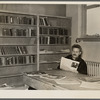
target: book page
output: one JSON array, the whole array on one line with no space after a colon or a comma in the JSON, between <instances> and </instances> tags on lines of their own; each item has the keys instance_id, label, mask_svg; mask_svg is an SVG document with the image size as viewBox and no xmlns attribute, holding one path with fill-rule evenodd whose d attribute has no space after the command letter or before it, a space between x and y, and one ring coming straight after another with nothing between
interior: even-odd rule
<instances>
[{"instance_id":1,"label":"book page","mask_svg":"<svg viewBox=\"0 0 100 100\"><path fill-rule=\"evenodd\" d=\"M79 64L79 62L72 60L62 57L61 59L60 66L61 69L74 72L77 73L78 73L77 69Z\"/></svg>"}]
</instances>

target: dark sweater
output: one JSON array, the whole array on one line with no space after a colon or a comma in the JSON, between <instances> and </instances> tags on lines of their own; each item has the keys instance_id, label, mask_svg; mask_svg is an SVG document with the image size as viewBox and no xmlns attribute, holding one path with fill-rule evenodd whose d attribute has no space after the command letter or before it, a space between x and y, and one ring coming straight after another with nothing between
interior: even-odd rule
<instances>
[{"instance_id":1,"label":"dark sweater","mask_svg":"<svg viewBox=\"0 0 100 100\"><path fill-rule=\"evenodd\" d=\"M77 71L82 74L87 74L87 66L84 60L80 57L75 60L79 62L80 62L79 67L78 65ZM64 58L67 58L73 60L72 57L72 55L68 55L68 56ZM58 69L60 69L60 66L58 66Z\"/></svg>"}]
</instances>

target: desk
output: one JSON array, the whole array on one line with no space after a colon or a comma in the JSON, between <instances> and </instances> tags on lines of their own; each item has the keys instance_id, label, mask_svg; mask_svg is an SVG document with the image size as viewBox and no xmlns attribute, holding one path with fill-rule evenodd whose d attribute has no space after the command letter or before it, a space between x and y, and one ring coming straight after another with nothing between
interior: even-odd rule
<instances>
[{"instance_id":1,"label":"desk","mask_svg":"<svg viewBox=\"0 0 100 100\"><path fill-rule=\"evenodd\" d=\"M27 85L37 89L38 90L91 90L86 88L80 87L80 85L78 84L67 84L63 85L61 84L57 84L54 80L50 80L42 78L41 78L38 76L29 76L26 74L24 74L23 77L24 83ZM52 70L50 71L43 71L47 73L47 74L60 75L66 76L65 80L66 78L67 80L67 76L68 77L76 79L82 78L87 76L85 75L84 75L77 73L70 72L62 70Z\"/></svg>"}]
</instances>

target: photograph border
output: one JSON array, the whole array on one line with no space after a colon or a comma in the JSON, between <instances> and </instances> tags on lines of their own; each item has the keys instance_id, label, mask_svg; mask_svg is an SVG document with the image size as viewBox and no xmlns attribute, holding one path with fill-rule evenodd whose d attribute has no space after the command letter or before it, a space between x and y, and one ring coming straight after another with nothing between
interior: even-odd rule
<instances>
[{"instance_id":1,"label":"photograph border","mask_svg":"<svg viewBox=\"0 0 100 100\"><path fill-rule=\"evenodd\" d=\"M71 91L67 90L66 91L64 90L65 91L56 90L58 91L54 90L55 91L49 90L51 91L47 90L45 90L41 91L43 90L33 91L26 91L26 90L24 91L20 90L22 91L17 90L13 91L15 90L10 90L4 91L6 90L1 90L0 93L0 99L3 100L3 99L6 100L53 100L58 99L63 100L67 99L65 100L86 100L93 99L91 100L100 99L100 91L96 91L96 90L94 91L90 90L86 91L88 90L82 91L84 90L79 91L78 89L78 91L74 90L69 90ZM31 0L27 2L27 0L20 0L22 1L14 0L0 0L0 4L25 4L29 3L27 4L57 4L55 3L60 4L87 4L85 3L97 4L99 3L100 5L100 1L98 0L47 0L49 1L45 0Z\"/></svg>"}]
</instances>

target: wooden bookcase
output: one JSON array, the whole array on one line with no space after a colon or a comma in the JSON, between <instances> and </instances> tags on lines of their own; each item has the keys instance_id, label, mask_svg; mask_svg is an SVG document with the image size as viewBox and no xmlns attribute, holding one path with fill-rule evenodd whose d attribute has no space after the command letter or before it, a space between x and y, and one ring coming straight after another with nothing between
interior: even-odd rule
<instances>
[{"instance_id":1,"label":"wooden bookcase","mask_svg":"<svg viewBox=\"0 0 100 100\"><path fill-rule=\"evenodd\" d=\"M56 69L59 64L60 59L62 56L66 56L70 53L71 35L71 18L55 16L41 15L35 15L10 12L8 12L0 11L0 84L6 83L10 85L19 85L23 84L23 78L22 74L25 72L29 72L42 70L49 70Z\"/></svg>"},{"instance_id":2,"label":"wooden bookcase","mask_svg":"<svg viewBox=\"0 0 100 100\"><path fill-rule=\"evenodd\" d=\"M6 83L10 85L19 85L23 84L23 79L22 74L25 72L29 72L36 71L37 69L37 16L35 15L22 14L18 13L4 12L0 12L0 84Z\"/></svg>"},{"instance_id":3,"label":"wooden bookcase","mask_svg":"<svg viewBox=\"0 0 100 100\"><path fill-rule=\"evenodd\" d=\"M70 53L71 37L71 18L62 17L56 16L48 16L40 15L39 18L39 70L48 70L57 69L58 64L59 65L60 59L63 55L64 57L66 56Z\"/></svg>"}]
</instances>

